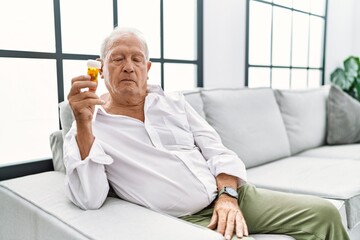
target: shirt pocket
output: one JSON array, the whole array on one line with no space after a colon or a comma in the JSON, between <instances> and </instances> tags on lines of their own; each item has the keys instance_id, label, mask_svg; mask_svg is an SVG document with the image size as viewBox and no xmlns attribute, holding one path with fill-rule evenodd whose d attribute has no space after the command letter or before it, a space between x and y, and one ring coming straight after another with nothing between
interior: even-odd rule
<instances>
[{"instance_id":1,"label":"shirt pocket","mask_svg":"<svg viewBox=\"0 0 360 240\"><path fill-rule=\"evenodd\" d=\"M169 140L171 139L171 141L168 141L166 145L171 148L182 149L190 149L194 147L194 140L192 132L190 131L190 127L188 121L188 120L185 114L170 114L162 117L166 127L169 131L168 133L172 136Z\"/></svg>"}]
</instances>

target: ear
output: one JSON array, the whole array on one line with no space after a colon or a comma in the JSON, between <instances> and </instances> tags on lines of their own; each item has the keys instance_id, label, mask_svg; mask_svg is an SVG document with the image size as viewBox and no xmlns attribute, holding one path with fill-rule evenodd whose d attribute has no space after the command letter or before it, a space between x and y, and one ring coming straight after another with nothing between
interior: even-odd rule
<instances>
[{"instance_id":1,"label":"ear","mask_svg":"<svg viewBox=\"0 0 360 240\"><path fill-rule=\"evenodd\" d=\"M101 67L99 71L100 75L102 79L104 78L103 73L103 66L104 64L102 59L98 58L96 60L101 62Z\"/></svg>"},{"instance_id":2,"label":"ear","mask_svg":"<svg viewBox=\"0 0 360 240\"><path fill-rule=\"evenodd\" d=\"M147 71L149 71L151 67L151 63L152 64L149 60L147 63Z\"/></svg>"}]
</instances>

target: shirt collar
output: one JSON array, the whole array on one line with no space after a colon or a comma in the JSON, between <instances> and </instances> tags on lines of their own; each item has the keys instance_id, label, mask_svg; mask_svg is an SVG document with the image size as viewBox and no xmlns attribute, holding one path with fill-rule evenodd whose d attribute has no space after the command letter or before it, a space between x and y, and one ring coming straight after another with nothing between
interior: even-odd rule
<instances>
[{"instance_id":1,"label":"shirt collar","mask_svg":"<svg viewBox=\"0 0 360 240\"><path fill-rule=\"evenodd\" d=\"M164 92L160 85L152 84L148 84L147 89L147 93L150 94L157 94L163 96L164 96ZM106 115L108 114L103 107L104 106L98 105L96 105L94 110L94 114L92 120L93 121L95 121L96 117L99 112L99 111L104 114Z\"/></svg>"},{"instance_id":2,"label":"shirt collar","mask_svg":"<svg viewBox=\"0 0 360 240\"><path fill-rule=\"evenodd\" d=\"M147 93L156 93L160 95L164 96L164 92L160 85L150 84L147 87Z\"/></svg>"}]
</instances>

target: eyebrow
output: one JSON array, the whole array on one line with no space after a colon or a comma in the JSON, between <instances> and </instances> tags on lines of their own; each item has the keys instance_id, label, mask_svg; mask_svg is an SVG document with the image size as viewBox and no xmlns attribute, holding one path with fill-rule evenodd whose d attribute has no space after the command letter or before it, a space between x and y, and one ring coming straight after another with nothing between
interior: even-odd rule
<instances>
[{"instance_id":1,"label":"eyebrow","mask_svg":"<svg viewBox=\"0 0 360 240\"><path fill-rule=\"evenodd\" d=\"M141 56L145 58L145 53L144 53L140 51L130 51L131 56L132 55ZM110 52L109 56L124 54L124 52L120 50L115 50L111 52ZM127 51L126 53L128 53Z\"/></svg>"}]
</instances>

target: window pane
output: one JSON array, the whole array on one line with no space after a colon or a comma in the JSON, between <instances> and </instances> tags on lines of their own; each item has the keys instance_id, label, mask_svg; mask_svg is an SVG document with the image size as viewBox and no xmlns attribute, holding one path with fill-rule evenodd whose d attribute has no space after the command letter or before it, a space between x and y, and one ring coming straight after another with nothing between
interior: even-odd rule
<instances>
[{"instance_id":1,"label":"window pane","mask_svg":"<svg viewBox=\"0 0 360 240\"><path fill-rule=\"evenodd\" d=\"M309 70L309 76L308 87L311 88L316 88L322 85L322 71L320 70Z\"/></svg>"},{"instance_id":2,"label":"window pane","mask_svg":"<svg viewBox=\"0 0 360 240\"><path fill-rule=\"evenodd\" d=\"M303 89L307 88L307 70L301 69L294 69L292 70L291 81L291 88L294 89Z\"/></svg>"},{"instance_id":3,"label":"window pane","mask_svg":"<svg viewBox=\"0 0 360 240\"><path fill-rule=\"evenodd\" d=\"M183 64L165 63L164 66L164 74L165 78L164 83L164 90L168 92L174 91L189 90L194 89L196 85L195 81L196 79L196 65L192 64Z\"/></svg>"},{"instance_id":4,"label":"window pane","mask_svg":"<svg viewBox=\"0 0 360 240\"><path fill-rule=\"evenodd\" d=\"M266 65L270 65L270 60L271 38L271 15L272 9L271 5L253 1L250 1L250 6L249 29L249 64Z\"/></svg>"},{"instance_id":5,"label":"window pane","mask_svg":"<svg viewBox=\"0 0 360 240\"><path fill-rule=\"evenodd\" d=\"M77 1L69 0L60 0L61 16L62 46L63 53L68 53L93 54L99 55L102 41L111 31L113 27L113 19L112 0L75 0Z\"/></svg>"},{"instance_id":6,"label":"window pane","mask_svg":"<svg viewBox=\"0 0 360 240\"><path fill-rule=\"evenodd\" d=\"M119 26L129 27L133 27L139 29L145 35L148 45L149 49L150 57L156 58L160 58L160 0L118 0L118 18Z\"/></svg>"},{"instance_id":7,"label":"window pane","mask_svg":"<svg viewBox=\"0 0 360 240\"><path fill-rule=\"evenodd\" d=\"M170 0L164 0L164 57L170 59L179 59L194 60L197 58L196 53L196 33L197 29L196 27L197 23L196 18L196 5L197 1L195 0L176 1Z\"/></svg>"},{"instance_id":8,"label":"window pane","mask_svg":"<svg viewBox=\"0 0 360 240\"><path fill-rule=\"evenodd\" d=\"M293 35L292 42L293 40L292 49L292 65L295 66L302 67L306 67L308 64L308 44L309 38L308 40L309 32L309 15L302 13L297 12L293 12Z\"/></svg>"},{"instance_id":9,"label":"window pane","mask_svg":"<svg viewBox=\"0 0 360 240\"><path fill-rule=\"evenodd\" d=\"M273 68L272 71L272 88L277 89L289 89L290 87L290 83L289 79L290 73L290 69L282 68Z\"/></svg>"},{"instance_id":10,"label":"window pane","mask_svg":"<svg viewBox=\"0 0 360 240\"><path fill-rule=\"evenodd\" d=\"M326 15L325 14L325 6L326 0L314 0L312 1L311 2L311 13L316 14L322 16Z\"/></svg>"},{"instance_id":11,"label":"window pane","mask_svg":"<svg viewBox=\"0 0 360 240\"><path fill-rule=\"evenodd\" d=\"M64 80L64 99L66 99L71 87L71 79L78 76L87 74L87 61L85 60L63 60L63 68L64 74L63 72ZM103 94L108 92L105 85L104 81L105 80L100 77L99 73L98 80L98 87L96 91L96 95L100 96Z\"/></svg>"},{"instance_id":12,"label":"window pane","mask_svg":"<svg viewBox=\"0 0 360 240\"><path fill-rule=\"evenodd\" d=\"M151 67L148 74L149 78L148 80L148 84L152 84L161 85L161 65L160 63L156 63L152 62Z\"/></svg>"},{"instance_id":13,"label":"window pane","mask_svg":"<svg viewBox=\"0 0 360 240\"><path fill-rule=\"evenodd\" d=\"M324 25L324 21L322 18L318 17L311 16L310 19L310 36L309 57L309 66L312 67L322 67L323 49L323 45Z\"/></svg>"},{"instance_id":14,"label":"window pane","mask_svg":"<svg viewBox=\"0 0 360 240\"><path fill-rule=\"evenodd\" d=\"M291 12L290 10L277 7L274 7L273 12L273 41L272 60L272 64L275 65L286 66L290 66L290 59L291 37Z\"/></svg>"},{"instance_id":15,"label":"window pane","mask_svg":"<svg viewBox=\"0 0 360 240\"><path fill-rule=\"evenodd\" d=\"M253 88L256 87L270 87L270 68L260 68L250 67L248 77L249 75L249 87Z\"/></svg>"},{"instance_id":16,"label":"window pane","mask_svg":"<svg viewBox=\"0 0 360 240\"><path fill-rule=\"evenodd\" d=\"M55 60L26 59L12 58L0 58L0 65L8 71L2 71L2 78L6 79L0 89L0 101L8 104L2 104L2 110L4 114L0 119L0 143L1 147L0 156L0 164L11 163L22 161L44 159L51 158L51 153L49 145L49 135L54 131L58 130L57 82L56 79L56 64ZM41 74L37 74L39 69L41 69Z\"/></svg>"},{"instance_id":17,"label":"window pane","mask_svg":"<svg viewBox=\"0 0 360 240\"><path fill-rule=\"evenodd\" d=\"M55 52L55 43L53 5L53 1L45 0L35 0L31 1L25 0L14 0L1 3L0 26L0 33L1 31L0 43L1 49L18 50L32 51Z\"/></svg>"},{"instance_id":18,"label":"window pane","mask_svg":"<svg viewBox=\"0 0 360 240\"><path fill-rule=\"evenodd\" d=\"M292 0L274 0L273 2L276 4L284 6L289 7L291 8L292 6Z\"/></svg>"},{"instance_id":19,"label":"window pane","mask_svg":"<svg viewBox=\"0 0 360 240\"><path fill-rule=\"evenodd\" d=\"M310 10L310 0L293 0L293 8L299 10L307 12L311 11ZM317 0L312 0L315 1L319 1Z\"/></svg>"}]
</instances>

